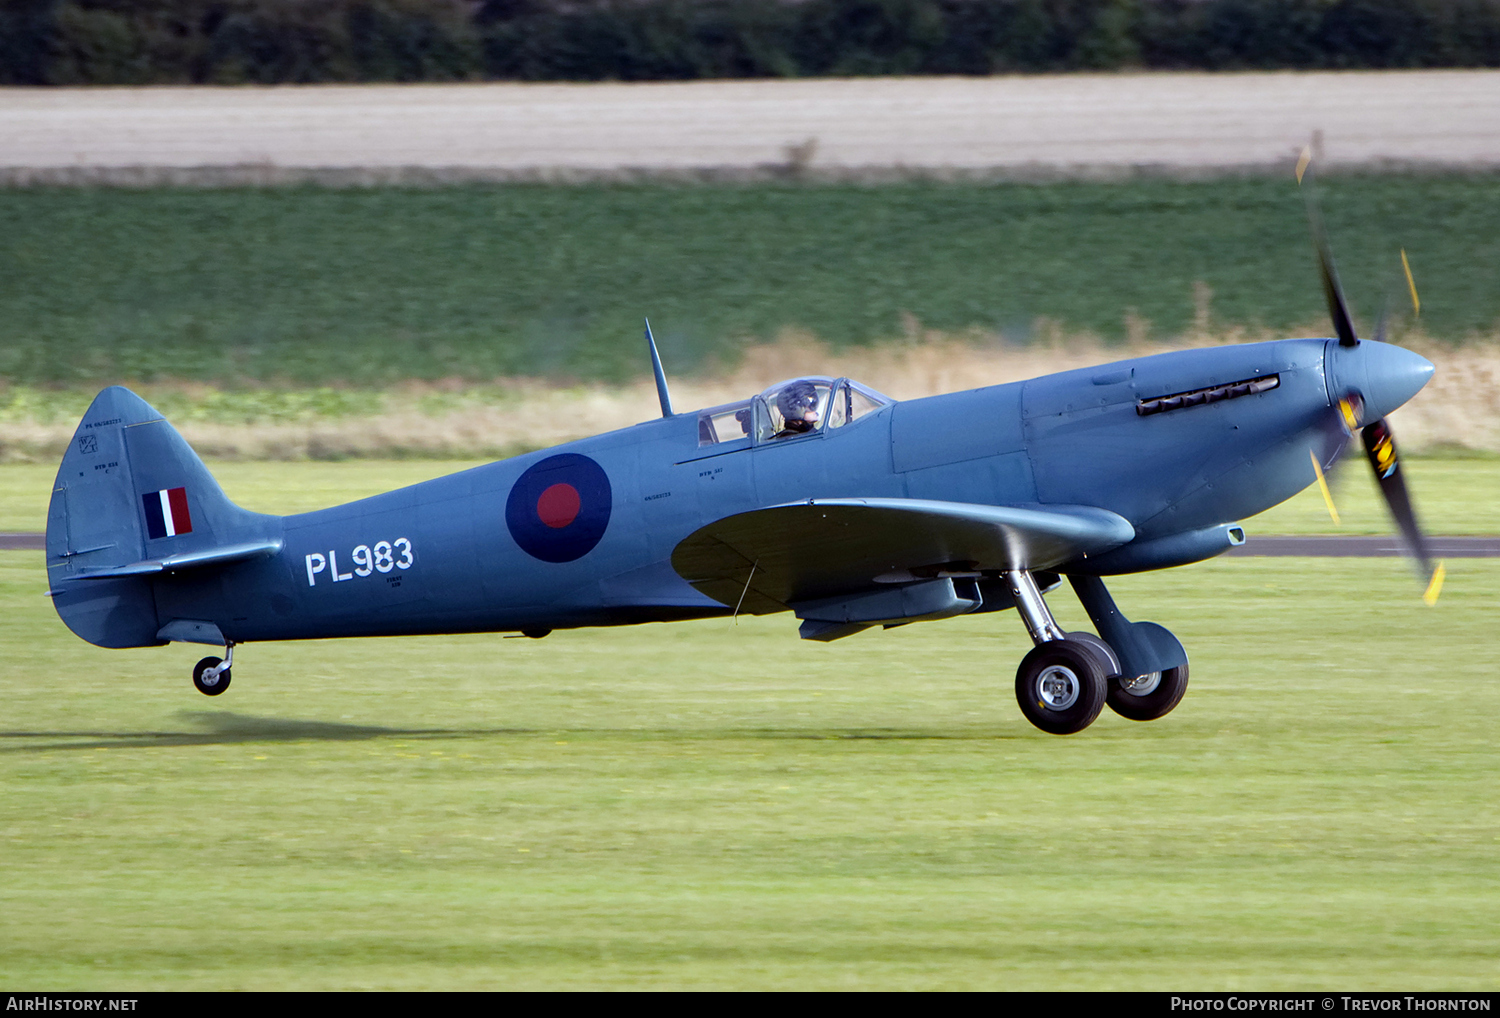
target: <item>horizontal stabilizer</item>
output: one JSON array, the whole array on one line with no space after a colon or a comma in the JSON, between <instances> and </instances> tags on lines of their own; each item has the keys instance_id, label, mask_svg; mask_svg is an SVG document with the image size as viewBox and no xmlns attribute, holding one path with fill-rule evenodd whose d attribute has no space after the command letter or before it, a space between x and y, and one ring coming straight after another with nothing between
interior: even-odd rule
<instances>
[{"instance_id":1,"label":"horizontal stabilizer","mask_svg":"<svg viewBox=\"0 0 1500 1018\"><path fill-rule=\"evenodd\" d=\"M906 499L817 499L729 516L692 533L674 549L672 567L699 591L746 614L767 614L803 603L900 583L1013 569L1045 570L1122 545L1135 537L1131 524L1116 513L1090 506L999 506Z\"/></svg>"},{"instance_id":2,"label":"horizontal stabilizer","mask_svg":"<svg viewBox=\"0 0 1500 1018\"><path fill-rule=\"evenodd\" d=\"M219 565L274 555L282 549L283 541L278 539L243 543L208 549L171 555L162 558L144 560L117 567L83 570L70 578L87 580L106 579L169 572Z\"/></svg>"}]
</instances>

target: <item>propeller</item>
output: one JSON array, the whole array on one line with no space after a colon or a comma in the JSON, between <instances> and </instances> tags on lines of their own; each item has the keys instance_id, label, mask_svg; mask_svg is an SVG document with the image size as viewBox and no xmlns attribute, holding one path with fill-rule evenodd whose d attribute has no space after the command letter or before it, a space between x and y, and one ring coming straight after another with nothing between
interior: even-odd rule
<instances>
[{"instance_id":1,"label":"propeller","mask_svg":"<svg viewBox=\"0 0 1500 1018\"><path fill-rule=\"evenodd\" d=\"M1304 193L1314 246L1316 250L1321 279L1331 317L1340 345L1347 347L1357 346L1359 342L1334 264L1331 248L1311 179ZM1296 172L1299 187L1303 184L1305 175L1312 165L1311 147L1305 147L1299 159Z\"/></svg>"},{"instance_id":2,"label":"propeller","mask_svg":"<svg viewBox=\"0 0 1500 1018\"><path fill-rule=\"evenodd\" d=\"M1428 584L1423 599L1429 604L1434 604L1442 587L1445 569L1441 560L1434 566L1428 551L1426 539L1419 526L1401 470L1395 441L1387 420L1383 418L1361 429L1361 439L1381 492L1405 540L1409 553L1420 566L1422 575Z\"/></svg>"},{"instance_id":3,"label":"propeller","mask_svg":"<svg viewBox=\"0 0 1500 1018\"><path fill-rule=\"evenodd\" d=\"M1433 564L1425 537L1419 525L1403 475L1394 435L1387 418L1382 417L1366 424L1365 401L1359 392L1347 391L1338 399L1336 423L1340 431L1334 461L1357 430L1381 494L1404 540L1408 554L1419 567L1426 586L1424 601L1435 605L1445 574L1442 561ZM1360 343L1339 279L1312 181L1308 178L1304 191L1313 241L1323 287L1340 348L1354 348ZM1340 520L1317 453L1310 452L1320 488L1335 524ZM1405 250L1401 251L1401 262L1415 313L1420 313L1420 302ZM1300 187L1312 164L1311 148L1304 148L1295 172ZM1389 315L1383 313L1374 340L1383 343Z\"/></svg>"}]
</instances>

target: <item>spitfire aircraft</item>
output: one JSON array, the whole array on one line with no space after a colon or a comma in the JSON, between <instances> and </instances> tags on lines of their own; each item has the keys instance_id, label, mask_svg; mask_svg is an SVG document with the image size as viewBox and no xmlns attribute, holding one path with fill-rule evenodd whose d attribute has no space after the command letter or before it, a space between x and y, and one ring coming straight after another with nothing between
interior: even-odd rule
<instances>
[{"instance_id":1,"label":"spitfire aircraft","mask_svg":"<svg viewBox=\"0 0 1500 1018\"><path fill-rule=\"evenodd\" d=\"M197 642L225 648L193 668L194 685L209 696L228 689L235 646L255 641L507 631L539 639L558 629L792 611L806 640L832 641L869 629L1015 608L1035 645L1019 664L1015 687L1022 714L1044 732L1070 734L1091 725L1105 705L1139 722L1164 717L1185 695L1189 662L1182 644L1160 624L1130 621L1114 603L1103 578L1202 561L1246 540L1240 523L1317 481L1357 432L1412 554L1437 585L1405 488L1386 416L1419 392L1434 366L1399 346L1358 339L1314 210L1317 259L1337 336L1180 351L900 403L850 378L802 377L731 404L677 413L647 325L661 418L332 508L281 518L234 506L181 435L143 400L121 386L102 390L83 417L57 474L48 515L46 551L51 597L61 618L77 636L108 649ZM1064 632L1044 599L1066 577L1098 632Z\"/></svg>"}]
</instances>

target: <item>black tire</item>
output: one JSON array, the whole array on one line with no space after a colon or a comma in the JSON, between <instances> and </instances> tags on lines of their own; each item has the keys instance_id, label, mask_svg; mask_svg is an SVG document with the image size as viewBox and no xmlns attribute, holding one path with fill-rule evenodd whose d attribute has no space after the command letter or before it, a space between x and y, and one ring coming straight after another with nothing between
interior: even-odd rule
<instances>
[{"instance_id":1,"label":"black tire","mask_svg":"<svg viewBox=\"0 0 1500 1018\"><path fill-rule=\"evenodd\" d=\"M193 670L193 684L202 693L209 696L216 696L222 694L229 686L231 679L231 670L227 669L217 675L215 681L211 684L206 683L204 676L208 670L221 664L222 659L210 656L199 661Z\"/></svg>"},{"instance_id":2,"label":"black tire","mask_svg":"<svg viewBox=\"0 0 1500 1018\"><path fill-rule=\"evenodd\" d=\"M1066 639L1042 643L1025 656L1018 669L1016 683L1017 699L1023 714L1034 726L1048 733L1062 735L1075 733L1086 728L1097 718L1105 703L1107 692L1105 669L1096 650L1081 642Z\"/></svg>"},{"instance_id":3,"label":"black tire","mask_svg":"<svg viewBox=\"0 0 1500 1018\"><path fill-rule=\"evenodd\" d=\"M1171 712L1183 698L1188 684L1188 665L1184 664L1160 673L1155 686L1142 693L1134 693L1126 689L1121 679L1110 681L1107 701L1110 708L1119 715L1133 721L1149 721L1158 719Z\"/></svg>"}]
</instances>

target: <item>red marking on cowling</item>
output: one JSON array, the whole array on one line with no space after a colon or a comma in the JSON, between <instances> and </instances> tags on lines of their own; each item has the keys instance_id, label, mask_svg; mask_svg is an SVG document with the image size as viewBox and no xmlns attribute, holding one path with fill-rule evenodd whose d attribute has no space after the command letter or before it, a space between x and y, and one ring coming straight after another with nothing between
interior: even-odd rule
<instances>
[{"instance_id":1,"label":"red marking on cowling","mask_svg":"<svg viewBox=\"0 0 1500 1018\"><path fill-rule=\"evenodd\" d=\"M568 526L576 519L581 507L580 493L571 485L566 483L557 483L544 490L538 498L536 509L539 519L547 526L554 529L560 529Z\"/></svg>"}]
</instances>

